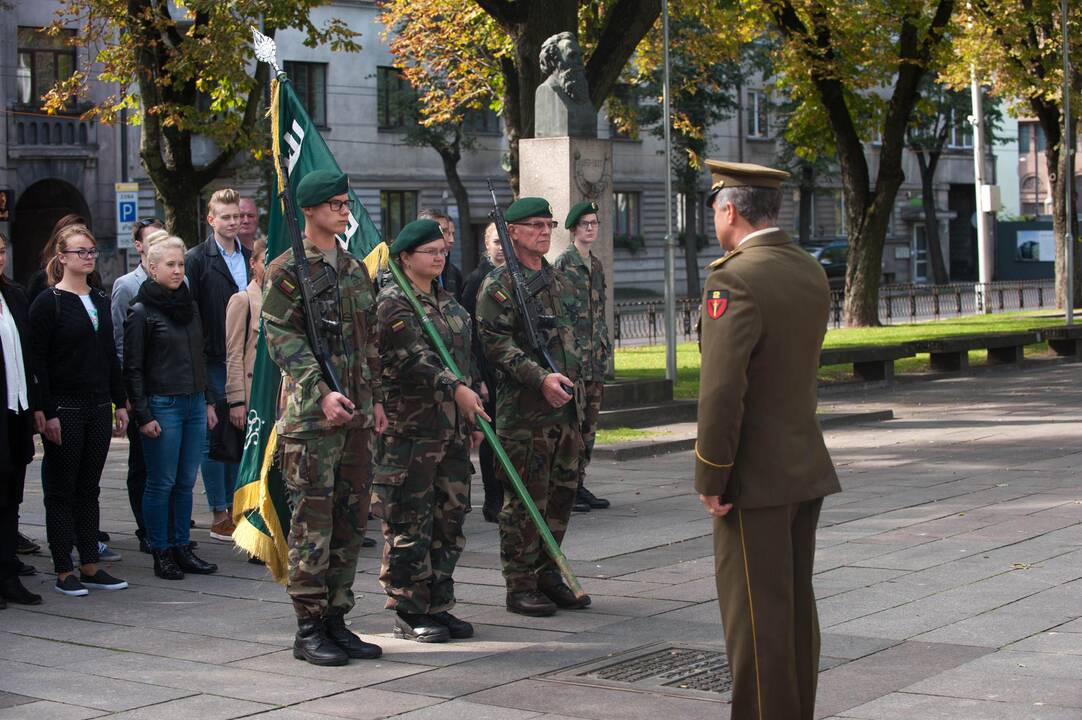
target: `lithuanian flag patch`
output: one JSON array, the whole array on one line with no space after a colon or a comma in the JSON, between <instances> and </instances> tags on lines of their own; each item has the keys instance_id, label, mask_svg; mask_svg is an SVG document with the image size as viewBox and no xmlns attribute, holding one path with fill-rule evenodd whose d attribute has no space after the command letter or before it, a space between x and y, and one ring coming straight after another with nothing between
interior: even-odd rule
<instances>
[{"instance_id":1,"label":"lithuanian flag patch","mask_svg":"<svg viewBox=\"0 0 1082 720\"><path fill-rule=\"evenodd\" d=\"M405 321L401 319L397 319L391 323L390 328L393 333L396 333L402 330L406 327Z\"/></svg>"},{"instance_id":2,"label":"lithuanian flag patch","mask_svg":"<svg viewBox=\"0 0 1082 720\"><path fill-rule=\"evenodd\" d=\"M288 296L292 296L298 286L287 276L283 276L281 280L278 283L278 287L282 292Z\"/></svg>"},{"instance_id":3,"label":"lithuanian flag patch","mask_svg":"<svg viewBox=\"0 0 1082 720\"><path fill-rule=\"evenodd\" d=\"M511 299L509 297L503 289L498 287L493 289L490 293L495 300L500 303L503 304L509 301Z\"/></svg>"}]
</instances>

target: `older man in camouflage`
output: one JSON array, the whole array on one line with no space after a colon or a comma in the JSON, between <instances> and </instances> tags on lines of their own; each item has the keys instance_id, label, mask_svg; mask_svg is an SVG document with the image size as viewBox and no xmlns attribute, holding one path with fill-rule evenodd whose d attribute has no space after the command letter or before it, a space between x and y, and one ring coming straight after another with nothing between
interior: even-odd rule
<instances>
[{"instance_id":1,"label":"older man in camouflage","mask_svg":"<svg viewBox=\"0 0 1082 720\"><path fill-rule=\"evenodd\" d=\"M583 387L579 379L581 362L575 336L578 308L575 289L564 273L552 267L544 257L551 244L552 212L549 203L541 198L520 198L505 211L510 235L538 316L540 337L562 372L552 372L535 353L526 336L523 320L512 298L512 281L506 265L493 271L483 283L477 302L477 323L485 354L497 374L497 432L501 442L557 542L561 541L566 531L577 487L583 450L581 431ZM501 467L499 471L505 486L505 503L499 517L502 567L507 589L506 606L510 612L538 616L552 615L559 608L583 608L590 604L589 596L576 597L564 582L542 546L538 532Z\"/></svg>"},{"instance_id":2,"label":"older man in camouflage","mask_svg":"<svg viewBox=\"0 0 1082 720\"><path fill-rule=\"evenodd\" d=\"M585 450L580 472L574 510L582 512L610 507L610 501L594 496L584 485L585 471L592 455L603 394L604 380L611 354L606 315L606 286L603 268L600 261L591 251L599 231L598 205L591 201L585 201L572 206L563 224L571 233L572 242L556 260L555 267L566 274L577 291L578 306L576 336L581 345L582 362L582 378L585 388L585 402L584 417L581 429Z\"/></svg>"},{"instance_id":3,"label":"older man in camouflage","mask_svg":"<svg viewBox=\"0 0 1082 720\"><path fill-rule=\"evenodd\" d=\"M344 616L354 605L352 586L369 506L372 430L381 433L388 424L382 405L374 289L361 263L337 243L336 235L345 231L349 216L346 175L317 169L299 182L295 197L305 216L305 257L314 279L330 271L335 279L313 302L321 317L320 328L337 328L325 333L331 355L330 361L346 394L332 391L322 375L305 330L305 312L291 251L284 252L267 267L262 315L269 353L283 373L281 412L276 428L279 438L280 464L292 513L289 541L288 589L299 621L293 656L316 665L343 665L351 658L375 658L381 655L380 647L362 641L345 627Z\"/></svg>"}]
</instances>

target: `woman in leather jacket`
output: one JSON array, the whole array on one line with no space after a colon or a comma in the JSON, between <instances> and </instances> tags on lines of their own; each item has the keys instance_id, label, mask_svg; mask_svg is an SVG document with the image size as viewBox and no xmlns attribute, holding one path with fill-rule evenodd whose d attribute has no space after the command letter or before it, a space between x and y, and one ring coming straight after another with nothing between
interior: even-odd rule
<instances>
[{"instance_id":1,"label":"woman in leather jacket","mask_svg":"<svg viewBox=\"0 0 1082 720\"><path fill-rule=\"evenodd\" d=\"M147 257L149 276L130 305L124 329L124 374L134 419L139 428L148 470L142 508L156 576L170 580L183 579L184 573L209 574L217 571L217 566L195 556L189 540L195 478L202 459L207 430L217 422L208 388L203 345L203 333L198 311L184 278L184 243L171 236L152 245Z\"/></svg>"}]
</instances>

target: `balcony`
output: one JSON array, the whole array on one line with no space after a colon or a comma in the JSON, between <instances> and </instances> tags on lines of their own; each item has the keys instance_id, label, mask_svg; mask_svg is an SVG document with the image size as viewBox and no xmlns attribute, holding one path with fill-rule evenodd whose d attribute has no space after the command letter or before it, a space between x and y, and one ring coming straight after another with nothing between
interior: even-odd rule
<instances>
[{"instance_id":1,"label":"balcony","mask_svg":"<svg viewBox=\"0 0 1082 720\"><path fill-rule=\"evenodd\" d=\"M8 157L13 160L52 159L90 160L96 157L98 148L97 139L97 122L74 116L48 116L34 112L23 112L14 109L8 116Z\"/></svg>"}]
</instances>

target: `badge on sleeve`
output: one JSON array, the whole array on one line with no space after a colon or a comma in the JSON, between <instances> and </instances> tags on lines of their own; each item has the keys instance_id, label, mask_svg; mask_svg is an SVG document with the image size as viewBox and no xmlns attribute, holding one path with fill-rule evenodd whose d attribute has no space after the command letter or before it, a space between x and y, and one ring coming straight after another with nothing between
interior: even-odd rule
<instances>
[{"instance_id":1,"label":"badge on sleeve","mask_svg":"<svg viewBox=\"0 0 1082 720\"><path fill-rule=\"evenodd\" d=\"M706 307L708 316L713 319L717 319L724 315L728 307L729 301L729 292L726 290L715 290L710 292L707 298Z\"/></svg>"}]
</instances>

